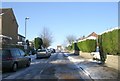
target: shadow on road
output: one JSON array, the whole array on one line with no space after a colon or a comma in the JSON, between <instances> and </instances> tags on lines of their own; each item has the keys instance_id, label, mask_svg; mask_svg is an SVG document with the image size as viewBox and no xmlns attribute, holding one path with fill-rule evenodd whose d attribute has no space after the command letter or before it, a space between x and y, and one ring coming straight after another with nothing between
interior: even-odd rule
<instances>
[{"instance_id":1,"label":"shadow on road","mask_svg":"<svg viewBox=\"0 0 120 81\"><path fill-rule=\"evenodd\" d=\"M69 56L79 56L79 54L69 53L71 54L66 54Z\"/></svg>"}]
</instances>

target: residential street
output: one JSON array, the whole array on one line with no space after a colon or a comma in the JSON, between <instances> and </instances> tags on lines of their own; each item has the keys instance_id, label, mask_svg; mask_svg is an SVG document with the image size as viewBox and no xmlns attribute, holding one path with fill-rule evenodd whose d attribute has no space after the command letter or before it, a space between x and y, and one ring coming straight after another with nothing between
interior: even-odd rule
<instances>
[{"instance_id":1,"label":"residential street","mask_svg":"<svg viewBox=\"0 0 120 81\"><path fill-rule=\"evenodd\" d=\"M0 9L0 67L0 81L23 81L37 81L42 80L46 81L47 80L64 81L68 80L77 81L107 81L105 80L112 81L120 81L120 66L119 62L120 54L120 27L118 24L119 19L118 15L120 11L120 2L116 1L116 2L112 1L110 2L108 1L102 2L98 0L98 2L88 1L83 2L83 1L66 0L54 2L53 0L47 1L34 1L36 0L31 1L27 0L26 2L22 1L15 2L11 0L5 1L3 0Z\"/></svg>"},{"instance_id":2,"label":"residential street","mask_svg":"<svg viewBox=\"0 0 120 81\"><path fill-rule=\"evenodd\" d=\"M75 66L74 63L71 62L68 58L64 56L64 53L55 53L57 54L52 54L50 58L49 59L45 58L47 59L39 59L35 60L32 62L30 67L28 68L21 69L14 73L3 73L3 79L87 79L91 80L91 78L84 73L83 70Z\"/></svg>"},{"instance_id":3,"label":"residential street","mask_svg":"<svg viewBox=\"0 0 120 81\"><path fill-rule=\"evenodd\" d=\"M62 79L66 80L64 79L74 79L72 80L76 79L82 81L80 80L86 81L84 80L88 80L92 81L94 79L116 79L118 77L117 73L118 75L117 71L113 70L113 69L98 65L95 61L93 62L89 60L88 61L84 59L79 57L79 56L70 55L65 53L55 53L54 55L53 53L49 59L48 58L40 59L35 59L35 57L32 57L32 62L30 67L26 68L21 68L17 70L19 71L15 72L3 73L3 80L4 81L4 79L54 79L58 80ZM74 58L74 62L73 60Z\"/></svg>"}]
</instances>

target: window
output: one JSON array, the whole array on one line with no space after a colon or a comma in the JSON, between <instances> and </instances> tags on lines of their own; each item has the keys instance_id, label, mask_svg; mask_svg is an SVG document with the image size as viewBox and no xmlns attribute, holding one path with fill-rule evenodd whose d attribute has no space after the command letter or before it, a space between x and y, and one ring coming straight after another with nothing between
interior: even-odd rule
<instances>
[{"instance_id":1,"label":"window","mask_svg":"<svg viewBox=\"0 0 120 81\"><path fill-rule=\"evenodd\" d=\"M24 56L25 54L20 48L19 50L21 55Z\"/></svg>"},{"instance_id":2,"label":"window","mask_svg":"<svg viewBox=\"0 0 120 81\"><path fill-rule=\"evenodd\" d=\"M4 50L1 50L2 58L6 58L11 56L10 51L11 50L6 50L8 49Z\"/></svg>"},{"instance_id":3,"label":"window","mask_svg":"<svg viewBox=\"0 0 120 81\"><path fill-rule=\"evenodd\" d=\"M20 53L18 49L11 49L11 52L13 56L18 57L20 56Z\"/></svg>"}]
</instances>

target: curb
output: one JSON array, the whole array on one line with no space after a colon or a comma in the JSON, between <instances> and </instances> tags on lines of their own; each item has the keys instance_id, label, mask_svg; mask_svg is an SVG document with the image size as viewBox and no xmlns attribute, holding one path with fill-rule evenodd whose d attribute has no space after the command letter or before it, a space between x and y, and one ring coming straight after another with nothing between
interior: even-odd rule
<instances>
[{"instance_id":1,"label":"curb","mask_svg":"<svg viewBox=\"0 0 120 81\"><path fill-rule=\"evenodd\" d=\"M79 72L82 77L82 79L88 80L87 81L90 80L90 81L94 81L94 79L91 78L90 73L86 71L85 69L82 68L82 67L80 67L74 62L74 58L70 57L68 54L64 54L65 57L67 57L70 61L74 63L76 67L81 71L82 70L83 73L84 73L84 75L86 75L86 76L83 76L81 72ZM87 77L86 77L87 76Z\"/></svg>"}]
</instances>

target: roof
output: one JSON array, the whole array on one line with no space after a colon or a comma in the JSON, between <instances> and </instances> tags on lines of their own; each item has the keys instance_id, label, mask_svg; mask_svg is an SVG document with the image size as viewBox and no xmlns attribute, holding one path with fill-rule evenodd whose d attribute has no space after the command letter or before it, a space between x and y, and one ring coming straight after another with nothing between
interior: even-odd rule
<instances>
[{"instance_id":1,"label":"roof","mask_svg":"<svg viewBox=\"0 0 120 81\"><path fill-rule=\"evenodd\" d=\"M91 34L86 37L84 36L78 39L78 42L84 41L88 39L91 39L96 40L98 36L95 32L92 32Z\"/></svg>"},{"instance_id":2,"label":"roof","mask_svg":"<svg viewBox=\"0 0 120 81\"><path fill-rule=\"evenodd\" d=\"M76 40L82 40L86 38L84 35L83 37L81 37L78 39Z\"/></svg>"},{"instance_id":3,"label":"roof","mask_svg":"<svg viewBox=\"0 0 120 81\"><path fill-rule=\"evenodd\" d=\"M87 36L89 37L93 36L94 37L98 37L98 35L94 32L93 32L89 35Z\"/></svg>"},{"instance_id":4,"label":"roof","mask_svg":"<svg viewBox=\"0 0 120 81\"><path fill-rule=\"evenodd\" d=\"M24 38L26 37L19 34L17 35Z\"/></svg>"}]
</instances>

